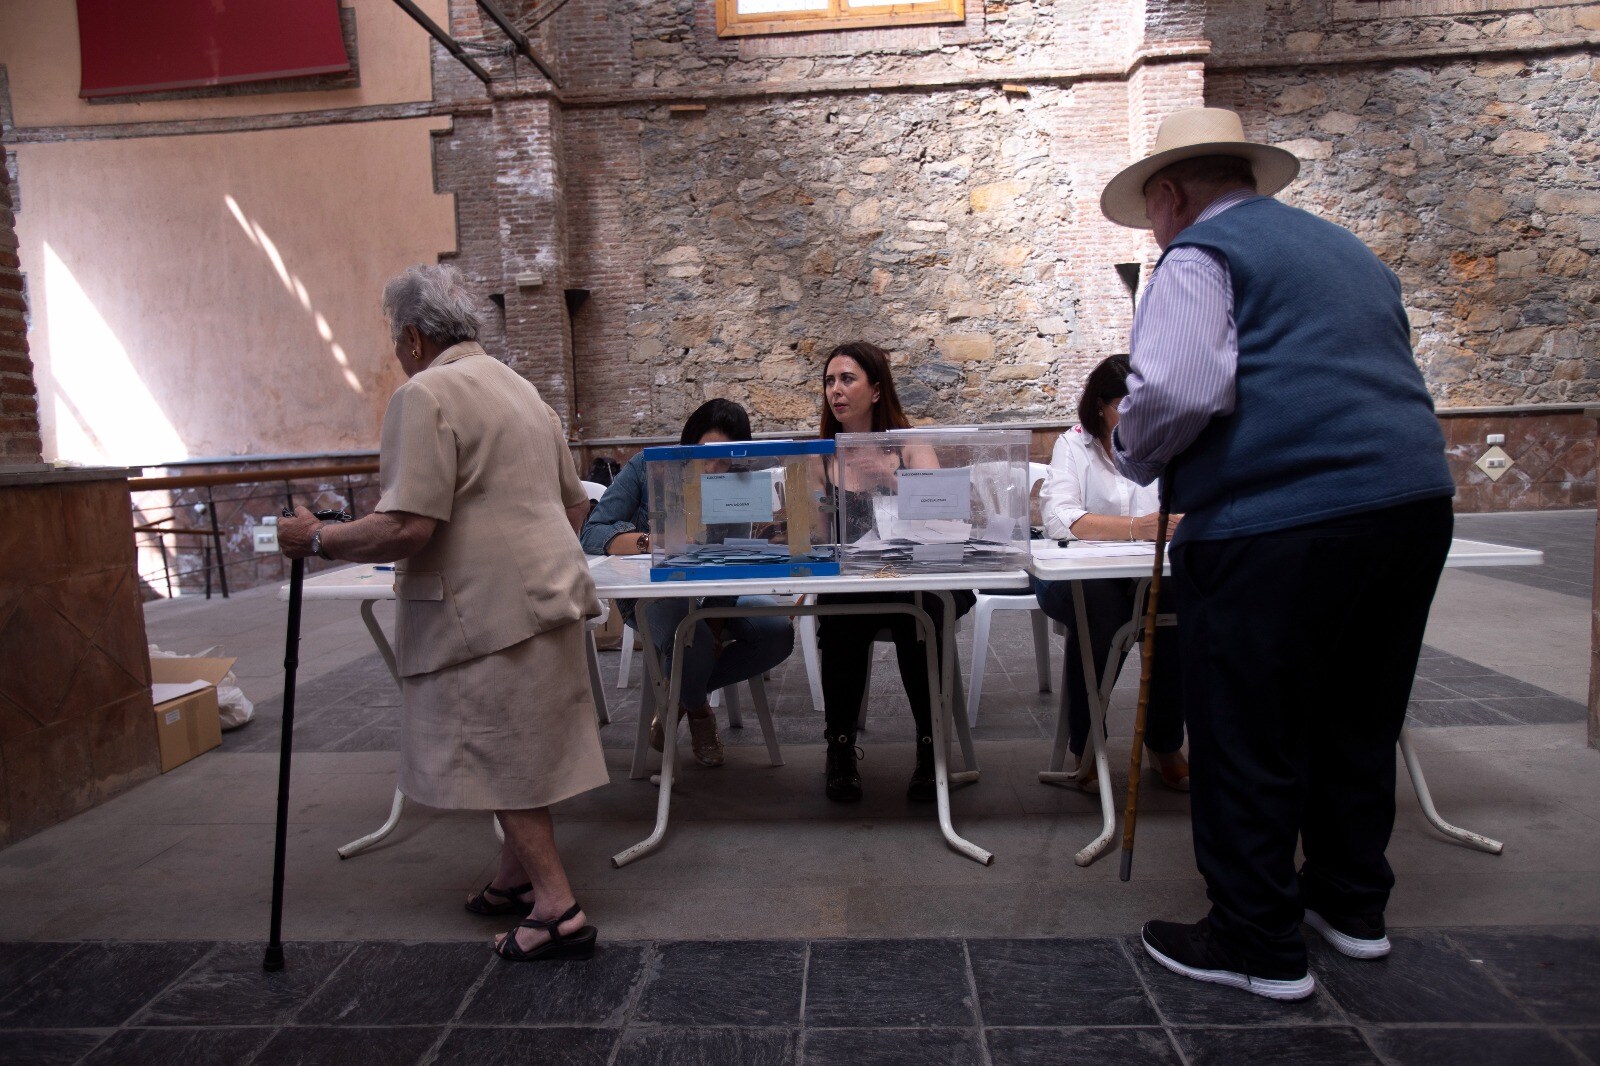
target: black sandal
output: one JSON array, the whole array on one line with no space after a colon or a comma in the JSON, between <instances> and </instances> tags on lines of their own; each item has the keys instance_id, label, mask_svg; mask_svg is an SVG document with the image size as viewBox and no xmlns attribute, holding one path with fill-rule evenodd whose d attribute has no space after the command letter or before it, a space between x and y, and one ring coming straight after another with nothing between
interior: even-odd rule
<instances>
[{"instance_id":1,"label":"black sandal","mask_svg":"<svg viewBox=\"0 0 1600 1066\"><path fill-rule=\"evenodd\" d=\"M522 901L521 896L533 889L530 883L503 890L495 888L491 882L478 894L467 901L464 905L466 910L474 914L484 916L501 916L509 914L527 915L530 911L532 904ZM501 897L506 902L494 902L489 899L491 895Z\"/></svg>"},{"instance_id":2,"label":"black sandal","mask_svg":"<svg viewBox=\"0 0 1600 1066\"><path fill-rule=\"evenodd\" d=\"M559 932L559 926L577 915L582 909L576 901L563 915L549 922L529 917L520 922L518 927L545 929L551 940L531 950L523 949L516 939L516 928L509 932L496 946L496 953L504 959L514 962L584 960L592 959L597 938L597 929L590 925L583 926L574 934L564 935Z\"/></svg>"}]
</instances>

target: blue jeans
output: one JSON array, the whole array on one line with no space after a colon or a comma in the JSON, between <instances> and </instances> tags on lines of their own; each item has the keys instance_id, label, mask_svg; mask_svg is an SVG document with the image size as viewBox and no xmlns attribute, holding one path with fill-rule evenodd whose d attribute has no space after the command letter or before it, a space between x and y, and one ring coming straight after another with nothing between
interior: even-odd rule
<instances>
[{"instance_id":1,"label":"blue jeans","mask_svg":"<svg viewBox=\"0 0 1600 1066\"><path fill-rule=\"evenodd\" d=\"M789 656L794 646L794 629L789 619L782 616L735 617L722 620L722 645L718 647L707 620L697 622L692 644L686 649L681 678L680 707L686 711L706 707L709 693L760 674L777 666ZM701 599L681 598L654 600L637 605L647 611L656 651L662 656L665 669L670 670L674 638L678 625L695 606L730 603L726 597ZM750 596L731 601L738 605L774 605L778 602L770 597Z\"/></svg>"}]
</instances>

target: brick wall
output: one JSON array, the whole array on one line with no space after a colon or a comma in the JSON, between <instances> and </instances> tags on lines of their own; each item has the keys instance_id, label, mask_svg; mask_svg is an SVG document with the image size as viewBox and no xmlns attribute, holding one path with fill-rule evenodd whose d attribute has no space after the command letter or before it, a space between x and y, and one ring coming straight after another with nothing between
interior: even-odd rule
<instances>
[{"instance_id":1,"label":"brick wall","mask_svg":"<svg viewBox=\"0 0 1600 1066\"><path fill-rule=\"evenodd\" d=\"M39 463L41 456L37 399L26 335L26 306L9 181L0 179L0 465Z\"/></svg>"}]
</instances>

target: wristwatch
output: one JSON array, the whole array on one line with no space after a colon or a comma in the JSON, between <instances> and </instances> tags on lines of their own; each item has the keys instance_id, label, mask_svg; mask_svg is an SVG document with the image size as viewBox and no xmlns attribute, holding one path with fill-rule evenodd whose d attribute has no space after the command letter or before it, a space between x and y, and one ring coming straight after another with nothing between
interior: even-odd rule
<instances>
[{"instance_id":1,"label":"wristwatch","mask_svg":"<svg viewBox=\"0 0 1600 1066\"><path fill-rule=\"evenodd\" d=\"M319 525L313 532L311 537L310 544L311 552L317 556L326 560L331 560L331 556L326 553L323 548L321 534L323 526Z\"/></svg>"},{"instance_id":2,"label":"wristwatch","mask_svg":"<svg viewBox=\"0 0 1600 1066\"><path fill-rule=\"evenodd\" d=\"M636 551L640 554L645 554L649 549L649 534L646 532L638 534L636 541Z\"/></svg>"}]
</instances>

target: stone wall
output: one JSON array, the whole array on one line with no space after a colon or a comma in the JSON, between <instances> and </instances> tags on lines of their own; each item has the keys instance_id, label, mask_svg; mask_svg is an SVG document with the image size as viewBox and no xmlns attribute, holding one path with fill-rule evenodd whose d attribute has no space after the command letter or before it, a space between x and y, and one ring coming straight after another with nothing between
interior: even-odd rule
<instances>
[{"instance_id":1,"label":"stone wall","mask_svg":"<svg viewBox=\"0 0 1600 1066\"><path fill-rule=\"evenodd\" d=\"M1600 379L1588 262L1600 229L1591 116L1598 93L1593 43L1600 4L1520 4L1507 13L1445 0L1250 0L1240 3L1102 1L1083 4L970 3L964 25L716 39L712 0L572 0L561 21L563 181L568 203L564 284L588 293L570 334L576 436L669 435L702 399L721 394L744 402L766 431L814 427L821 356L834 342L865 337L892 350L907 408L917 420L952 422L1047 420L1067 416L1088 369L1126 345L1129 303L1112 265L1155 262L1154 242L1102 220L1097 199L1106 179L1149 142L1162 115L1206 102L1240 109L1251 132L1289 145L1308 165L1286 198L1351 226L1400 273L1413 314L1418 358L1440 407L1585 401Z\"/></svg>"},{"instance_id":2,"label":"stone wall","mask_svg":"<svg viewBox=\"0 0 1600 1066\"><path fill-rule=\"evenodd\" d=\"M1284 198L1342 223L1362 237L1400 276L1411 313L1418 360L1440 406L1592 401L1600 395L1600 323L1592 312L1600 293L1590 262L1600 242L1600 185L1595 172L1600 140L1590 121L1600 103L1600 67L1592 54L1569 53L1479 60L1212 74L1206 87L1209 101L1245 112L1255 133L1287 146L1306 161L1305 172Z\"/></svg>"}]
</instances>

